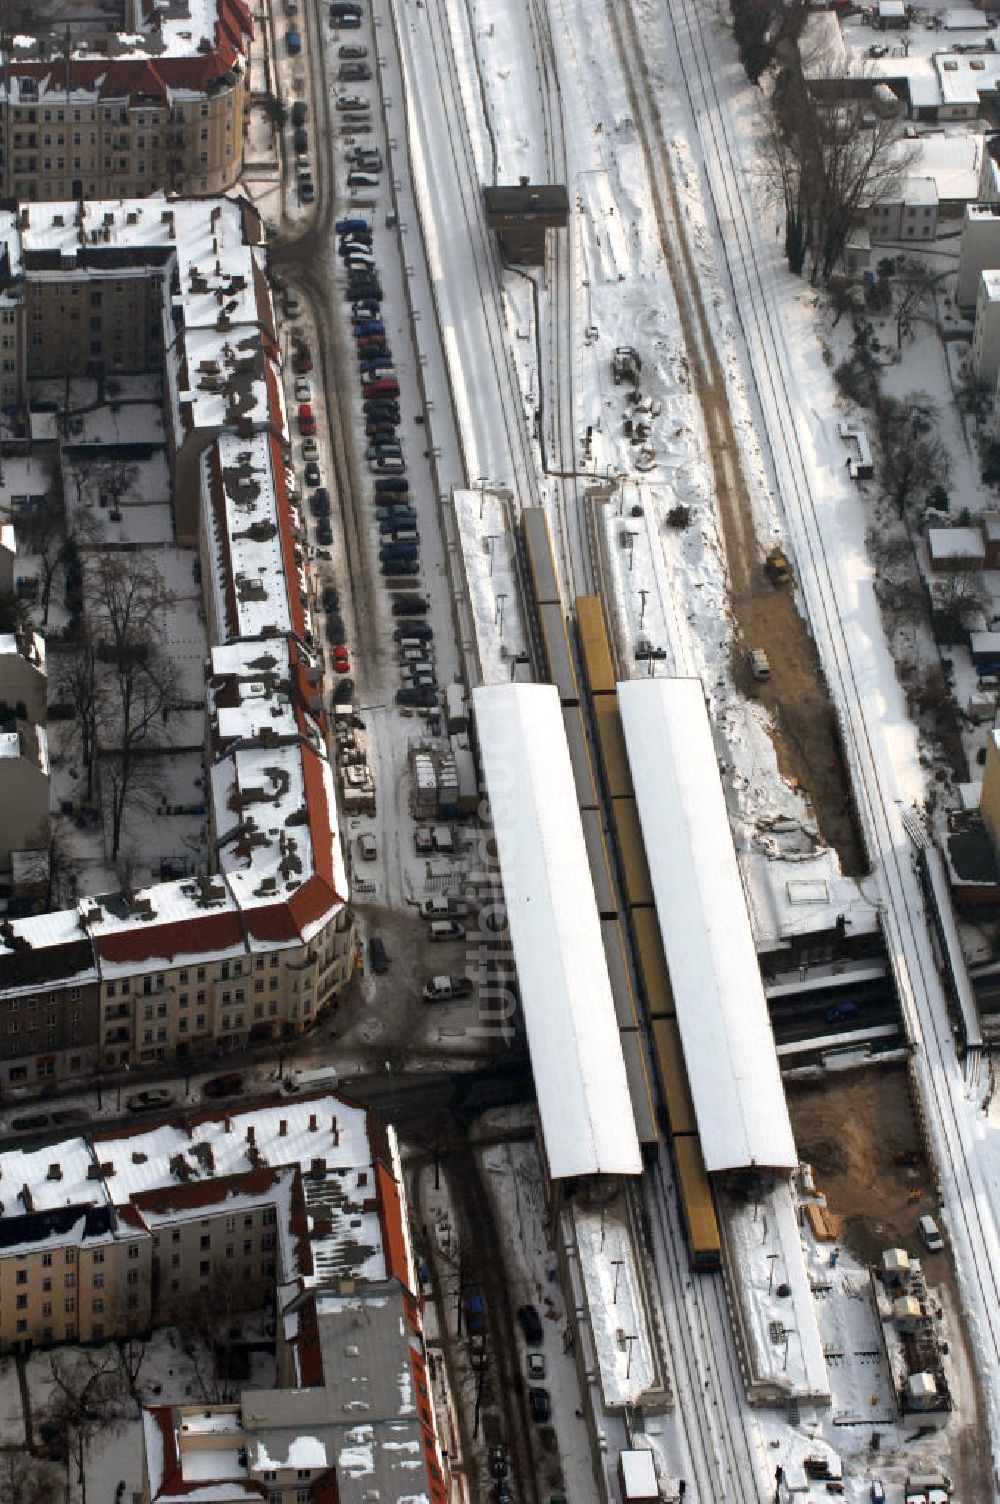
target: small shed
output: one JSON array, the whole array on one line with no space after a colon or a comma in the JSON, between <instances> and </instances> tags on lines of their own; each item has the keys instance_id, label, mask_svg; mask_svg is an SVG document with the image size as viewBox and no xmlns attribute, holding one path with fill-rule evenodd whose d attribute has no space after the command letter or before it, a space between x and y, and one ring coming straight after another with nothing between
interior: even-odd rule
<instances>
[{"instance_id":1,"label":"small shed","mask_svg":"<svg viewBox=\"0 0 1000 1504\"><path fill-rule=\"evenodd\" d=\"M660 1498L652 1452L646 1449L630 1449L619 1452L618 1470L623 1502L627 1504L655 1504Z\"/></svg>"},{"instance_id":2,"label":"small shed","mask_svg":"<svg viewBox=\"0 0 1000 1504\"><path fill-rule=\"evenodd\" d=\"M878 0L877 13L877 24L880 29L906 29L909 23L904 0Z\"/></svg>"},{"instance_id":3,"label":"small shed","mask_svg":"<svg viewBox=\"0 0 1000 1504\"><path fill-rule=\"evenodd\" d=\"M938 1392L937 1383L933 1375L927 1372L920 1372L909 1375L905 1388L906 1408L910 1410L931 1409L938 1403Z\"/></svg>"},{"instance_id":4,"label":"small shed","mask_svg":"<svg viewBox=\"0 0 1000 1504\"><path fill-rule=\"evenodd\" d=\"M973 526L960 527L933 527L928 529L926 536L930 568L936 573L954 573L972 569L982 569L986 562L986 550L981 528Z\"/></svg>"},{"instance_id":5,"label":"small shed","mask_svg":"<svg viewBox=\"0 0 1000 1504\"><path fill-rule=\"evenodd\" d=\"M919 1326L921 1319L921 1310L919 1302L913 1295L898 1296L893 1302L892 1309L892 1318L894 1326L900 1331L912 1332Z\"/></svg>"},{"instance_id":6,"label":"small shed","mask_svg":"<svg viewBox=\"0 0 1000 1504\"><path fill-rule=\"evenodd\" d=\"M445 687L445 716L447 729L450 734L468 731L468 704L463 684L456 682L450 682Z\"/></svg>"},{"instance_id":7,"label":"small shed","mask_svg":"<svg viewBox=\"0 0 1000 1504\"><path fill-rule=\"evenodd\" d=\"M505 258L512 262L534 265L544 265L546 231L550 229L565 229L568 223L569 211L568 193L564 185L539 185L523 180L518 186L487 186L484 191L487 222L490 229L496 231Z\"/></svg>"},{"instance_id":8,"label":"small shed","mask_svg":"<svg viewBox=\"0 0 1000 1504\"><path fill-rule=\"evenodd\" d=\"M1000 512L992 511L983 513L980 520L985 544L985 568L990 569L1000 569Z\"/></svg>"},{"instance_id":9,"label":"small shed","mask_svg":"<svg viewBox=\"0 0 1000 1504\"><path fill-rule=\"evenodd\" d=\"M970 652L974 665L981 674L993 675L1000 671L1000 631L973 632L970 636Z\"/></svg>"},{"instance_id":10,"label":"small shed","mask_svg":"<svg viewBox=\"0 0 1000 1504\"><path fill-rule=\"evenodd\" d=\"M905 1249L897 1248L893 1248L882 1251L882 1280L887 1288L906 1288L909 1284L912 1272L909 1255Z\"/></svg>"}]
</instances>

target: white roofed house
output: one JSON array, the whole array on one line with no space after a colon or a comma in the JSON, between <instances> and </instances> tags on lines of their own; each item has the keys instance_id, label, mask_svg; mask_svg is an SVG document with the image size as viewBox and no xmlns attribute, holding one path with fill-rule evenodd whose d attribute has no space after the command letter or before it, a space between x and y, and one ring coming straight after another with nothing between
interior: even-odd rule
<instances>
[{"instance_id":1,"label":"white roofed house","mask_svg":"<svg viewBox=\"0 0 1000 1504\"><path fill-rule=\"evenodd\" d=\"M908 175L901 179L898 189L885 199L871 204L866 217L872 241L887 242L917 242L933 240L937 234L938 222L938 193L934 178Z\"/></svg>"}]
</instances>

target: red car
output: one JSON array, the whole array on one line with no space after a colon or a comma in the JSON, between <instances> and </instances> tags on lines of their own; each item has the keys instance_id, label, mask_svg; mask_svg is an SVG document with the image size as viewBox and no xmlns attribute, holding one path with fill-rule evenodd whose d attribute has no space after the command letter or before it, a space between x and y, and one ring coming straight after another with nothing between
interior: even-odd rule
<instances>
[{"instance_id":1,"label":"red car","mask_svg":"<svg viewBox=\"0 0 1000 1504\"><path fill-rule=\"evenodd\" d=\"M244 1080L243 1074L231 1072L210 1079L203 1084L202 1091L204 1096L210 1098L220 1098L235 1095L242 1091Z\"/></svg>"},{"instance_id":2,"label":"red car","mask_svg":"<svg viewBox=\"0 0 1000 1504\"><path fill-rule=\"evenodd\" d=\"M298 407L297 420L299 433L304 436L314 435L316 431L316 420L310 404L304 403Z\"/></svg>"},{"instance_id":3,"label":"red car","mask_svg":"<svg viewBox=\"0 0 1000 1504\"><path fill-rule=\"evenodd\" d=\"M333 665L335 672L345 674L350 671L350 662L348 650L342 645L334 646L333 655Z\"/></svg>"},{"instance_id":4,"label":"red car","mask_svg":"<svg viewBox=\"0 0 1000 1504\"><path fill-rule=\"evenodd\" d=\"M304 344L298 344L295 349L293 356L293 369L298 374L305 374L313 369L313 362L311 352L308 346Z\"/></svg>"}]
</instances>

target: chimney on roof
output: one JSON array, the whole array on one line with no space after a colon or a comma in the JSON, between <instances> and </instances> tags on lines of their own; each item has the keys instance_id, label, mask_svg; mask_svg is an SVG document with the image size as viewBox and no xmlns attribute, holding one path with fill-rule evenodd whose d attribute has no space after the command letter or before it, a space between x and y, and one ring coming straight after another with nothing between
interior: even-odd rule
<instances>
[{"instance_id":1,"label":"chimney on roof","mask_svg":"<svg viewBox=\"0 0 1000 1504\"><path fill-rule=\"evenodd\" d=\"M32 1193L26 1182L22 1186L20 1197L27 1213L34 1212Z\"/></svg>"},{"instance_id":2,"label":"chimney on roof","mask_svg":"<svg viewBox=\"0 0 1000 1504\"><path fill-rule=\"evenodd\" d=\"M253 1124L249 1124L247 1127L246 1138L248 1144L253 1145L255 1144L255 1129Z\"/></svg>"},{"instance_id":3,"label":"chimney on roof","mask_svg":"<svg viewBox=\"0 0 1000 1504\"><path fill-rule=\"evenodd\" d=\"M230 1116L226 1115L224 1119L224 1130L227 1134L231 1132L232 1124Z\"/></svg>"},{"instance_id":4,"label":"chimney on roof","mask_svg":"<svg viewBox=\"0 0 1000 1504\"><path fill-rule=\"evenodd\" d=\"M332 1119L331 1130L334 1146L339 1148L339 1143L340 1135L338 1118L335 1114Z\"/></svg>"},{"instance_id":5,"label":"chimney on roof","mask_svg":"<svg viewBox=\"0 0 1000 1504\"><path fill-rule=\"evenodd\" d=\"M311 1133L317 1131L317 1117L315 1113L310 1113L308 1126Z\"/></svg>"},{"instance_id":6,"label":"chimney on roof","mask_svg":"<svg viewBox=\"0 0 1000 1504\"><path fill-rule=\"evenodd\" d=\"M311 1161L310 1172L312 1179L319 1181L325 1180L326 1176L326 1159L323 1157L314 1157Z\"/></svg>"},{"instance_id":7,"label":"chimney on roof","mask_svg":"<svg viewBox=\"0 0 1000 1504\"><path fill-rule=\"evenodd\" d=\"M62 1172L61 1165L57 1162L49 1164L46 1178L50 1181L58 1181L62 1179Z\"/></svg>"}]
</instances>

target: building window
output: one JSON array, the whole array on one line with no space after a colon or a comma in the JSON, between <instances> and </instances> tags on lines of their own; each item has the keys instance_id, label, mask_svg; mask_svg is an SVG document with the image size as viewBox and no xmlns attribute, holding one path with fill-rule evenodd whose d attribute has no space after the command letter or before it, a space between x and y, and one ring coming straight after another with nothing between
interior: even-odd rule
<instances>
[{"instance_id":1,"label":"building window","mask_svg":"<svg viewBox=\"0 0 1000 1504\"><path fill-rule=\"evenodd\" d=\"M92 1302L92 1312L95 1314L101 1314L103 1311L103 1299L100 1297L95 1297Z\"/></svg>"}]
</instances>

